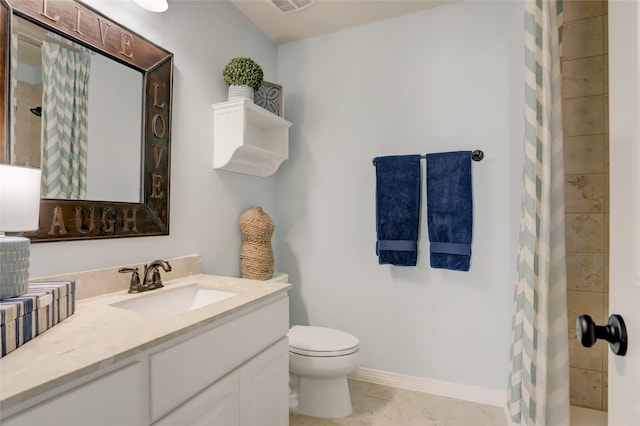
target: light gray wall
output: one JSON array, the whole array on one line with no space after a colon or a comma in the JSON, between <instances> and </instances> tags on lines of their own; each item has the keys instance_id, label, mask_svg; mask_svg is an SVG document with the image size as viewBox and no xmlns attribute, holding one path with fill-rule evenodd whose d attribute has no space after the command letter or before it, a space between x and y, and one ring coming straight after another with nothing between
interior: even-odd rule
<instances>
[{"instance_id":1,"label":"light gray wall","mask_svg":"<svg viewBox=\"0 0 640 426\"><path fill-rule=\"evenodd\" d=\"M277 176L278 219L281 224L276 246L280 270L288 272L293 285L291 310L293 323L337 327L360 337L364 367L499 390L506 389L510 334L510 318L518 229L523 123L523 4L519 2L481 2L459 3L278 47L278 76L285 89L285 117L292 122L289 162L285 162ZM474 223L472 266L468 273L433 269L428 265L429 250L424 195L417 268L378 265L375 250L375 171L371 158L384 155L438 152L482 148L486 156L481 163L473 163Z\"/></svg>"},{"instance_id":2,"label":"light gray wall","mask_svg":"<svg viewBox=\"0 0 640 426\"><path fill-rule=\"evenodd\" d=\"M132 2L92 0L88 3L175 54L171 187L171 236L32 245L32 276L37 277L196 253L202 255L204 272L237 276L241 237L237 222L241 213L252 204L262 205L275 221L274 244L277 270L288 272L295 286L292 292L292 321L337 327L360 336L364 366L438 380L497 389L506 389L511 306L517 236L521 172L522 120L522 37L523 7L521 2L478 2L460 3L277 48L226 1L171 1L169 10L161 15L143 11ZM437 270L429 268L427 228L422 223L419 265L413 269L378 265L375 254L374 169L370 160L378 155L421 153L478 148L485 150L485 160L473 164L475 220L472 266L468 273ZM212 170L212 116L210 104L226 100L226 89L219 73L229 59L238 55L251 56L262 65L267 80L284 84L286 118L294 123L291 129L290 158L273 178L261 178Z\"/></svg>"},{"instance_id":3,"label":"light gray wall","mask_svg":"<svg viewBox=\"0 0 640 426\"><path fill-rule=\"evenodd\" d=\"M241 15L228 1L171 1L169 11L160 14L144 11L132 2L91 0L87 3L134 31L175 54L171 170L170 236L31 244L31 276L36 277L73 272L191 254L203 255L203 272L238 276L241 235L238 224L239 216L252 204L262 205L266 212L272 214L275 209L275 182L273 178L260 178L212 169L213 153L213 115L211 104L227 100L227 89L221 75L224 66L233 56L251 56L262 66L267 80L276 81L277 47Z\"/></svg>"}]
</instances>

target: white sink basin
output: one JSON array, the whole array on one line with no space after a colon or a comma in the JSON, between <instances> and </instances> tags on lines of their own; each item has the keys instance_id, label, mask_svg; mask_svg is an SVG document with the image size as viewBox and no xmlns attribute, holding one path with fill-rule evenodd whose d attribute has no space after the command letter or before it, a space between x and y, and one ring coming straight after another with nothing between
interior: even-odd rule
<instances>
[{"instance_id":1,"label":"white sink basin","mask_svg":"<svg viewBox=\"0 0 640 426\"><path fill-rule=\"evenodd\" d=\"M178 288L166 290L156 293L152 290L139 297L112 304L111 306L144 314L167 317L197 309L229 298L234 296L238 293L202 287L195 284Z\"/></svg>"}]
</instances>

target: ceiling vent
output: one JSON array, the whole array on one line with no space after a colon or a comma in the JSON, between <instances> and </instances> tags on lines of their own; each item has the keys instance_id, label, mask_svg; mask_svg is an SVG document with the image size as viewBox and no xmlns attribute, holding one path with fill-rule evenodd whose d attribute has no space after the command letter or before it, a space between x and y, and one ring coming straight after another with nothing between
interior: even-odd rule
<instances>
[{"instance_id":1,"label":"ceiling vent","mask_svg":"<svg viewBox=\"0 0 640 426\"><path fill-rule=\"evenodd\" d=\"M316 0L267 0L272 4L279 9L282 13L290 13L302 10L312 5L318 1Z\"/></svg>"}]
</instances>

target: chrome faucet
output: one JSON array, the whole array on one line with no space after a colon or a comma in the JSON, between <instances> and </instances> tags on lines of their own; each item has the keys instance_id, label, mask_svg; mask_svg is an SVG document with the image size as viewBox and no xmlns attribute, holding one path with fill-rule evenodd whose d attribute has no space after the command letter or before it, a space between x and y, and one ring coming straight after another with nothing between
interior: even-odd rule
<instances>
[{"instance_id":1,"label":"chrome faucet","mask_svg":"<svg viewBox=\"0 0 640 426\"><path fill-rule=\"evenodd\" d=\"M121 273L132 273L129 290L128 293L137 293L151 290L163 287L159 269L157 268L162 267L166 273L172 270L172 269L169 263L163 260L155 260L149 264L144 266L144 273L142 283L139 274L139 270L137 267L131 268L125 267L118 270Z\"/></svg>"},{"instance_id":2,"label":"chrome faucet","mask_svg":"<svg viewBox=\"0 0 640 426\"><path fill-rule=\"evenodd\" d=\"M142 283L142 287L146 290L151 290L163 287L159 269L157 268L162 267L166 273L172 270L171 265L167 261L163 260L155 260L149 264L144 266L144 273Z\"/></svg>"}]
</instances>

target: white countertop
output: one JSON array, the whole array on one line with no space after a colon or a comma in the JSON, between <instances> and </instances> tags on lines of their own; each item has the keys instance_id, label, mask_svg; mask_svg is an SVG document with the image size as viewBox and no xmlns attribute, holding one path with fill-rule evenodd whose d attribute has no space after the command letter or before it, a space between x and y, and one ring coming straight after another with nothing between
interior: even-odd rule
<instances>
[{"instance_id":1,"label":"white countertop","mask_svg":"<svg viewBox=\"0 0 640 426\"><path fill-rule=\"evenodd\" d=\"M0 411L9 409L29 399L36 397L79 378L202 326L218 322L222 323L235 312L272 297L276 298L293 286L287 283L250 280L239 278L200 274L167 281L164 288L132 295L122 291L77 301L74 314L4 357L0 359ZM169 317L149 316L109 305L125 300L154 294L194 283L206 287L238 293L232 297L198 309Z\"/></svg>"}]
</instances>

